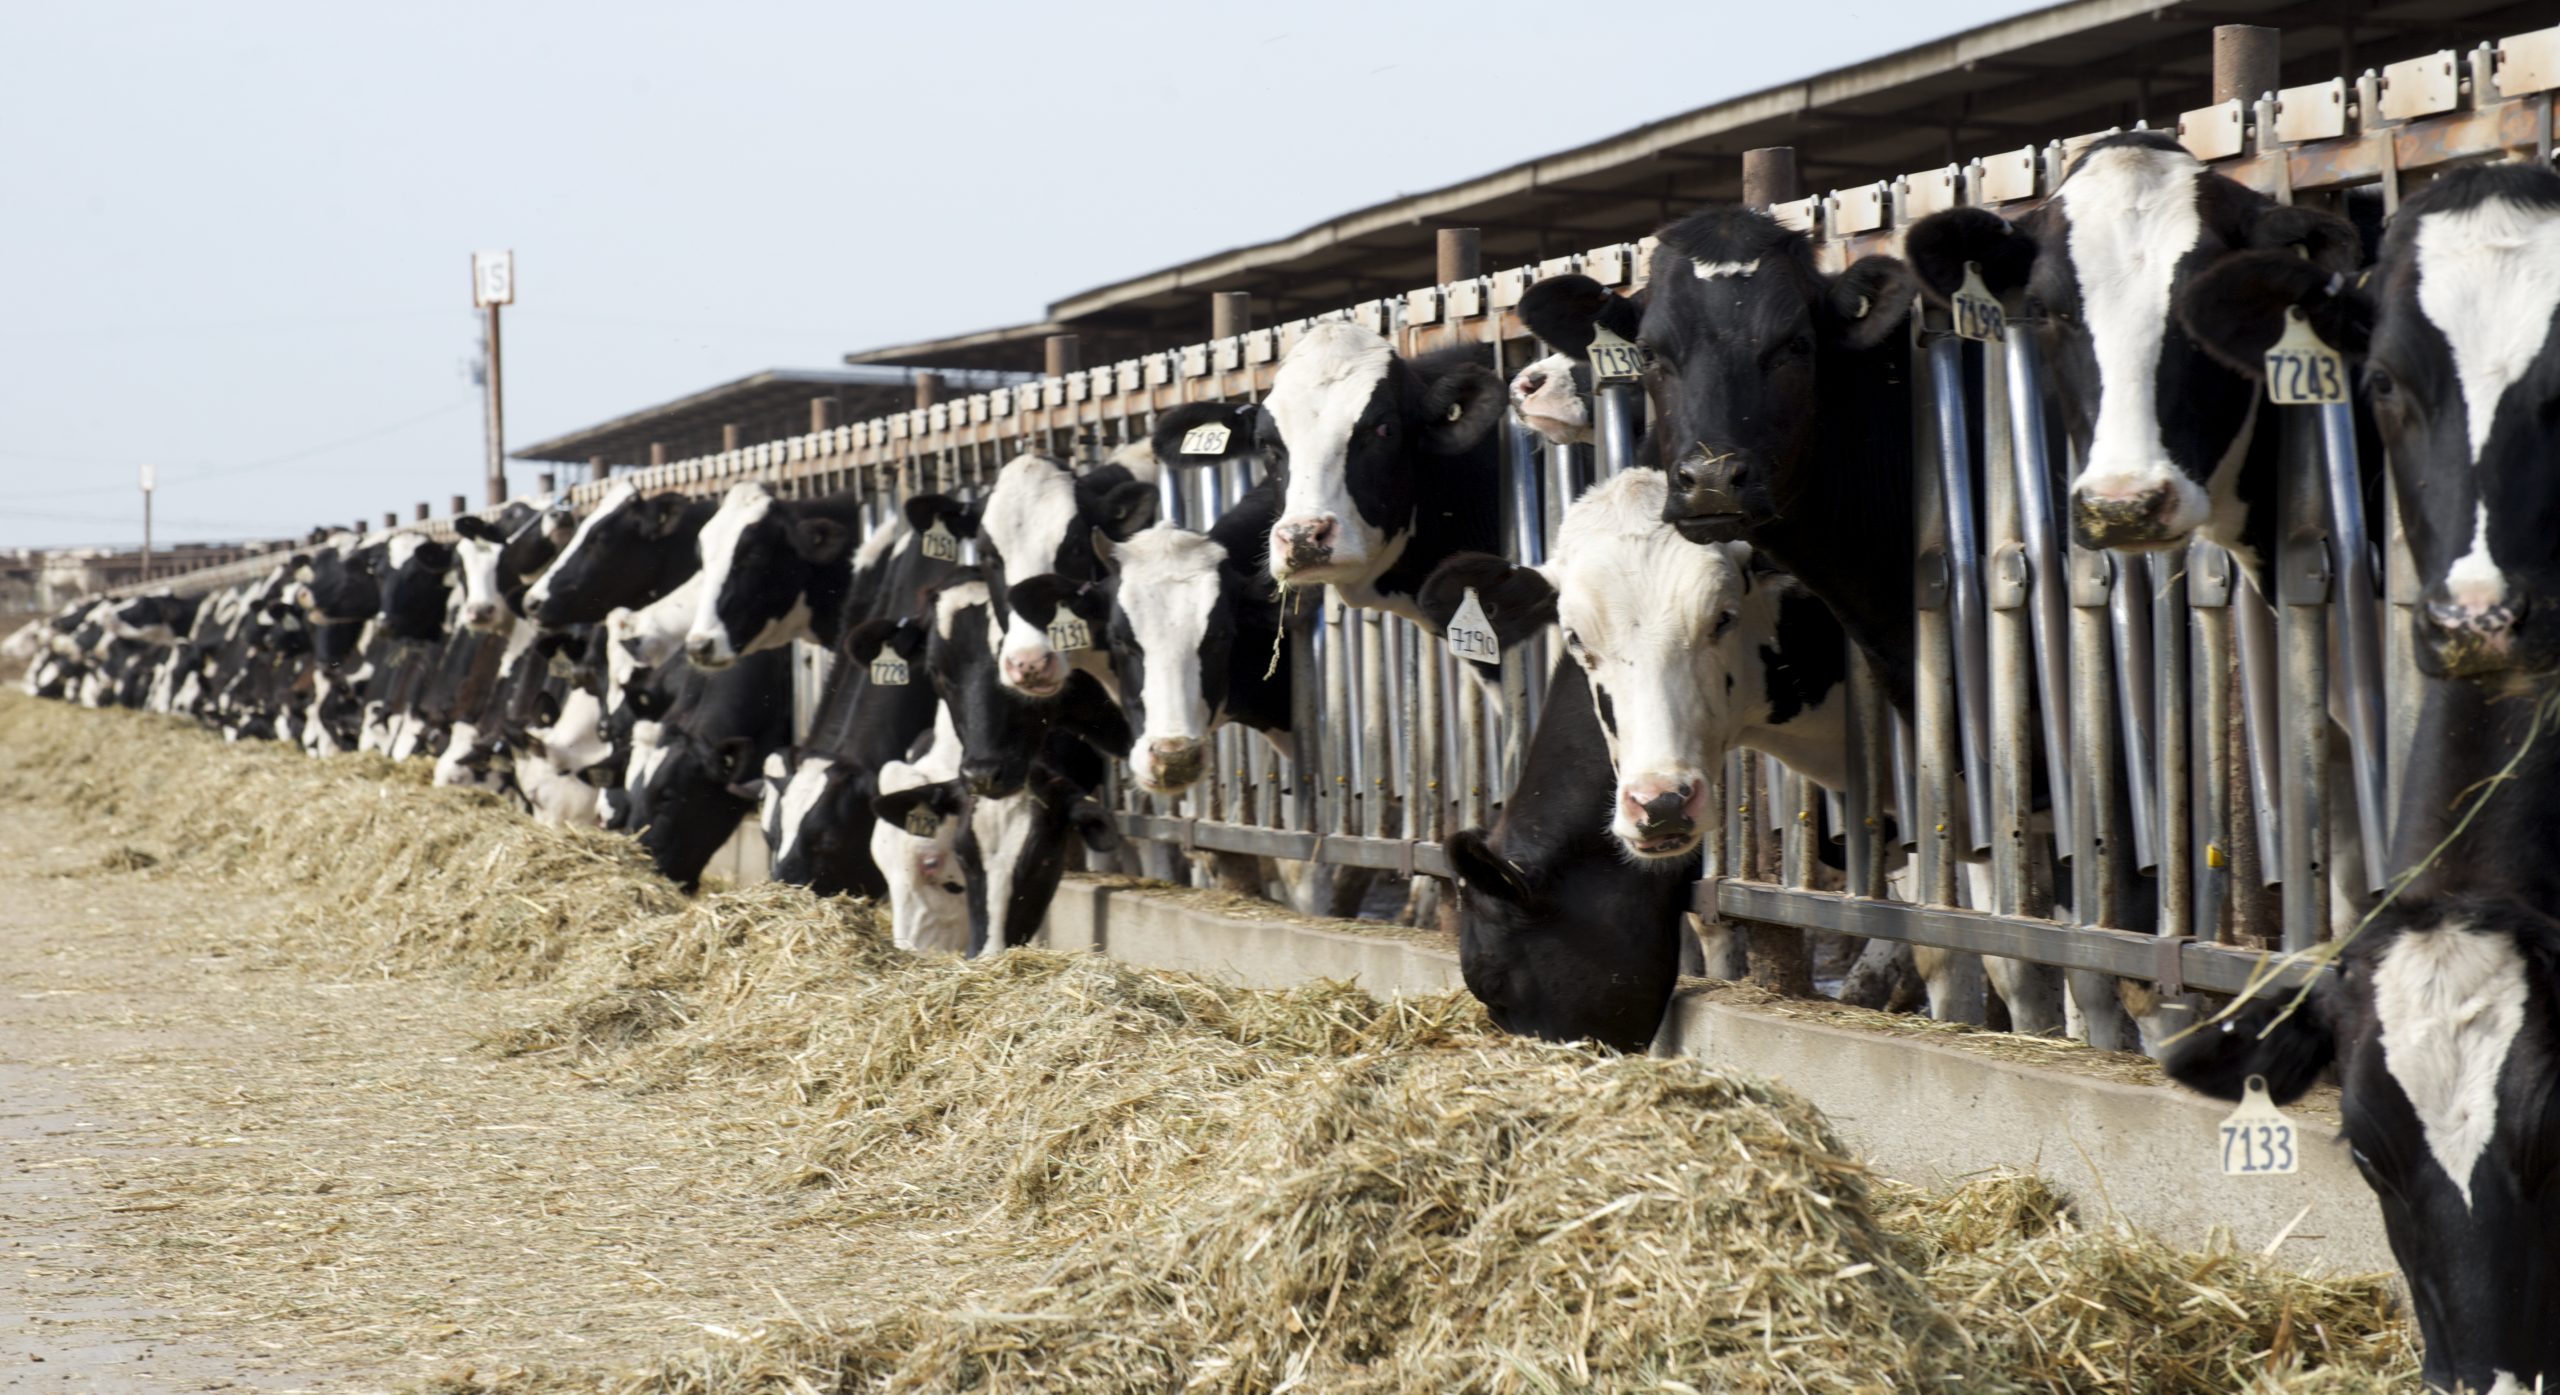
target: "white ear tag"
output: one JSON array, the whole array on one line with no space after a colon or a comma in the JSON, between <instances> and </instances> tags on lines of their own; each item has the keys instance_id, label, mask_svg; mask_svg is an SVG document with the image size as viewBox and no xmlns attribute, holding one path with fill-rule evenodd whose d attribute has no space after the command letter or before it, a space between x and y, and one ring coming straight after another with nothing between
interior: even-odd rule
<instances>
[{"instance_id":1,"label":"white ear tag","mask_svg":"<svg viewBox=\"0 0 2560 1395\"><path fill-rule=\"evenodd\" d=\"M1179 452L1186 455L1218 455L1224 453L1232 435L1232 429L1226 424L1213 422L1191 428L1182 439Z\"/></svg>"},{"instance_id":2,"label":"white ear tag","mask_svg":"<svg viewBox=\"0 0 2560 1395\"><path fill-rule=\"evenodd\" d=\"M1587 355L1594 377L1597 382L1632 381L1641 376L1642 354L1637 346L1604 326L1595 325L1593 339Z\"/></svg>"},{"instance_id":3,"label":"white ear tag","mask_svg":"<svg viewBox=\"0 0 2560 1395\"><path fill-rule=\"evenodd\" d=\"M2247 1078L2243 1100L2220 1123L2221 1171L2226 1176L2290 1175L2299 1168L2296 1125L2271 1102L2263 1076L2253 1075Z\"/></svg>"},{"instance_id":4,"label":"white ear tag","mask_svg":"<svg viewBox=\"0 0 2560 1395\"><path fill-rule=\"evenodd\" d=\"M869 668L870 681L876 686L906 686L910 684L910 667L906 661L890 653L884 653L874 659Z\"/></svg>"},{"instance_id":5,"label":"white ear tag","mask_svg":"<svg viewBox=\"0 0 2560 1395\"><path fill-rule=\"evenodd\" d=\"M2277 405L2327 405L2348 401L2347 379L2343 357L2321 340L2297 307L2287 307L2285 330L2262 358L2268 401Z\"/></svg>"},{"instance_id":6,"label":"white ear tag","mask_svg":"<svg viewBox=\"0 0 2560 1395\"><path fill-rule=\"evenodd\" d=\"M920 803L911 807L904 819L904 829L909 835L924 839L932 839L939 830L940 818L929 806Z\"/></svg>"},{"instance_id":7,"label":"white ear tag","mask_svg":"<svg viewBox=\"0 0 2560 1395\"><path fill-rule=\"evenodd\" d=\"M1469 587L1463 591L1462 602L1445 629L1444 642L1449 652L1458 658L1486 662L1498 662L1501 652L1498 637L1484 612L1474 589Z\"/></svg>"},{"instance_id":8,"label":"white ear tag","mask_svg":"<svg viewBox=\"0 0 2560 1395\"><path fill-rule=\"evenodd\" d=\"M1093 647L1089 625L1081 618L1066 612L1060 612L1053 619L1045 632L1052 648L1062 653L1089 649Z\"/></svg>"},{"instance_id":9,"label":"white ear tag","mask_svg":"<svg viewBox=\"0 0 2560 1395\"><path fill-rule=\"evenodd\" d=\"M1982 279L1979 262L1967 262L1963 281L1951 298L1955 331L1959 337L1980 342L1996 342L2003 338L2005 331L2005 312L2000 302L1988 290Z\"/></svg>"},{"instance_id":10,"label":"white ear tag","mask_svg":"<svg viewBox=\"0 0 2560 1395\"><path fill-rule=\"evenodd\" d=\"M921 535L920 543L922 554L929 559L945 561L956 561L959 553L958 541L941 519L937 518L929 529Z\"/></svg>"}]
</instances>

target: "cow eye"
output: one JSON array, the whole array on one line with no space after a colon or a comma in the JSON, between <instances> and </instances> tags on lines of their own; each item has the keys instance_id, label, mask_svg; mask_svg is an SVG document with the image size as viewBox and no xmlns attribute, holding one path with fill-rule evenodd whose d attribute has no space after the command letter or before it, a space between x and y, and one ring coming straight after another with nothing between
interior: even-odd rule
<instances>
[{"instance_id":1,"label":"cow eye","mask_svg":"<svg viewBox=\"0 0 2560 1395\"><path fill-rule=\"evenodd\" d=\"M1737 616L1733 610L1725 610L1717 616L1709 636L1711 641L1722 638L1736 622Z\"/></svg>"},{"instance_id":2,"label":"cow eye","mask_svg":"<svg viewBox=\"0 0 2560 1395\"><path fill-rule=\"evenodd\" d=\"M1382 439L1389 438L1394 435L1394 425L1392 421L1382 421L1372 430L1375 436Z\"/></svg>"},{"instance_id":3,"label":"cow eye","mask_svg":"<svg viewBox=\"0 0 2560 1395\"><path fill-rule=\"evenodd\" d=\"M2367 389L2375 405L2397 399L2397 382L2388 371L2377 365L2368 366L2365 382Z\"/></svg>"}]
</instances>

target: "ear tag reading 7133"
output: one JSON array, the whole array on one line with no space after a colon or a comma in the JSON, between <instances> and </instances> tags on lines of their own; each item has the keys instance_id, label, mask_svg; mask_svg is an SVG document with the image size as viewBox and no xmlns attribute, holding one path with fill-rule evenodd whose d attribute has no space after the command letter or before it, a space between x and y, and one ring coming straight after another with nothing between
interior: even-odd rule
<instances>
[{"instance_id":1,"label":"ear tag reading 7133","mask_svg":"<svg viewBox=\"0 0 2560 1395\"><path fill-rule=\"evenodd\" d=\"M940 518L936 518L930 528L921 535L920 543L922 554L929 559L944 561L957 561L959 553L958 541Z\"/></svg>"},{"instance_id":2,"label":"ear tag reading 7133","mask_svg":"<svg viewBox=\"0 0 2560 1395\"><path fill-rule=\"evenodd\" d=\"M1587 354L1595 380L1600 382L1631 381L1640 377L1642 369L1642 351L1634 344L1604 326L1595 325L1593 339Z\"/></svg>"},{"instance_id":3,"label":"ear tag reading 7133","mask_svg":"<svg viewBox=\"0 0 2560 1395\"><path fill-rule=\"evenodd\" d=\"M2331 405L2348 401L2347 379L2343 357L2323 342L2296 307L2287 307L2285 329L2262 358L2268 400L2275 405Z\"/></svg>"},{"instance_id":4,"label":"ear tag reading 7133","mask_svg":"<svg viewBox=\"0 0 2560 1395\"><path fill-rule=\"evenodd\" d=\"M2297 1129L2291 1120L2271 1101L2264 1076L2254 1075L2247 1078L2243 1099L2220 1123L2221 1171L2226 1176L2292 1175L2298 1168Z\"/></svg>"},{"instance_id":5,"label":"ear tag reading 7133","mask_svg":"<svg viewBox=\"0 0 2560 1395\"><path fill-rule=\"evenodd\" d=\"M1232 430L1227 424L1212 422L1191 428L1182 439L1179 452L1186 455L1219 455L1224 453L1232 435Z\"/></svg>"},{"instance_id":6,"label":"ear tag reading 7133","mask_svg":"<svg viewBox=\"0 0 2560 1395\"><path fill-rule=\"evenodd\" d=\"M874 686L907 686L911 682L909 665L906 661L891 654L883 653L872 661L869 670L870 680Z\"/></svg>"},{"instance_id":7,"label":"ear tag reading 7133","mask_svg":"<svg viewBox=\"0 0 2560 1395\"><path fill-rule=\"evenodd\" d=\"M2005 332L2005 311L1998 299L1989 292L1983 280L1979 262L1967 262L1963 281L1951 298L1955 331L1960 338L1987 343L2001 341Z\"/></svg>"},{"instance_id":8,"label":"ear tag reading 7133","mask_svg":"<svg viewBox=\"0 0 2560 1395\"><path fill-rule=\"evenodd\" d=\"M1501 651L1498 637L1481 606L1475 590L1467 587L1463 593L1462 602L1445 629L1444 641L1448 651L1457 658L1491 663L1499 661Z\"/></svg>"},{"instance_id":9,"label":"ear tag reading 7133","mask_svg":"<svg viewBox=\"0 0 2560 1395\"><path fill-rule=\"evenodd\" d=\"M940 816L927 805L918 804L911 807L904 819L904 829L910 836L926 839L933 838L939 830Z\"/></svg>"},{"instance_id":10,"label":"ear tag reading 7133","mask_svg":"<svg viewBox=\"0 0 2560 1395\"><path fill-rule=\"evenodd\" d=\"M1089 625L1081 618L1069 613L1060 613L1053 618L1046 631L1051 648L1062 653L1085 650L1093 647Z\"/></svg>"}]
</instances>

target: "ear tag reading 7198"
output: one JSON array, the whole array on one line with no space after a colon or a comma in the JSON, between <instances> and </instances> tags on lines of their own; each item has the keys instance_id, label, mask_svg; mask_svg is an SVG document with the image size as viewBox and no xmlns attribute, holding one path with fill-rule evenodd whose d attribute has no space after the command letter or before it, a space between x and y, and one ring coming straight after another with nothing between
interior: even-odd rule
<instances>
[{"instance_id":1,"label":"ear tag reading 7198","mask_svg":"<svg viewBox=\"0 0 2560 1395\"><path fill-rule=\"evenodd\" d=\"M957 561L959 553L958 541L941 519L936 518L930 528L921 535L920 546L923 555L930 559L944 561Z\"/></svg>"},{"instance_id":2,"label":"ear tag reading 7198","mask_svg":"<svg viewBox=\"0 0 2560 1395\"><path fill-rule=\"evenodd\" d=\"M1990 293L1982 278L1979 262L1967 262L1963 281L1951 298L1955 331L1960 338L1987 343L2001 341L2005 332L2005 312L1999 300Z\"/></svg>"},{"instance_id":3,"label":"ear tag reading 7198","mask_svg":"<svg viewBox=\"0 0 2560 1395\"><path fill-rule=\"evenodd\" d=\"M1191 428L1182 439L1179 452L1186 455L1217 455L1224 454L1233 431L1227 424L1213 422Z\"/></svg>"},{"instance_id":4,"label":"ear tag reading 7198","mask_svg":"<svg viewBox=\"0 0 2560 1395\"><path fill-rule=\"evenodd\" d=\"M1089 625L1082 619L1070 613L1060 613L1053 618L1046 631L1051 648L1062 653L1085 650L1093 647Z\"/></svg>"},{"instance_id":5,"label":"ear tag reading 7198","mask_svg":"<svg viewBox=\"0 0 2560 1395\"><path fill-rule=\"evenodd\" d=\"M869 668L870 680L875 686L906 686L910 684L910 671L908 663L892 654L884 653L873 660Z\"/></svg>"},{"instance_id":6,"label":"ear tag reading 7198","mask_svg":"<svg viewBox=\"0 0 2560 1395\"><path fill-rule=\"evenodd\" d=\"M933 838L939 830L940 816L927 805L918 804L911 807L904 819L904 830L911 836L927 839Z\"/></svg>"},{"instance_id":7,"label":"ear tag reading 7198","mask_svg":"<svg viewBox=\"0 0 2560 1395\"><path fill-rule=\"evenodd\" d=\"M1634 344L1604 326L1595 325L1593 339L1587 354L1595 380L1600 382L1631 381L1640 377L1642 369L1642 351Z\"/></svg>"},{"instance_id":8,"label":"ear tag reading 7198","mask_svg":"<svg viewBox=\"0 0 2560 1395\"><path fill-rule=\"evenodd\" d=\"M2292 1175L2298 1168L2297 1132L2294 1123L2271 1101L2263 1076L2253 1075L2247 1078L2243 1100L2220 1123L2221 1170L2225 1176Z\"/></svg>"},{"instance_id":9,"label":"ear tag reading 7198","mask_svg":"<svg viewBox=\"0 0 2560 1395\"><path fill-rule=\"evenodd\" d=\"M1445 629L1444 642L1449 652L1457 658L1484 662L1498 662L1500 657L1500 641L1483 610L1473 587L1463 591L1462 602Z\"/></svg>"},{"instance_id":10,"label":"ear tag reading 7198","mask_svg":"<svg viewBox=\"0 0 2560 1395\"><path fill-rule=\"evenodd\" d=\"M2347 379L2343 357L2323 342L2296 307L2287 307L2285 329L2262 358L2268 401L2277 405L2328 405L2348 401Z\"/></svg>"}]
</instances>

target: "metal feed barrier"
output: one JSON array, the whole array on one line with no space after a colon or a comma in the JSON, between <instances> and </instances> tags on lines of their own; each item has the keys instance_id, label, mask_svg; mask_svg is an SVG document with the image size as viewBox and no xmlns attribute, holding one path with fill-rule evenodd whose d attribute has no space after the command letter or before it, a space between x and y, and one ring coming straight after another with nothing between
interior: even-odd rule
<instances>
[{"instance_id":1,"label":"metal feed barrier","mask_svg":"<svg viewBox=\"0 0 2560 1395\"><path fill-rule=\"evenodd\" d=\"M2211 544L2136 558L2078 549L2062 525L2043 371L2030 334L1962 338L1941 310L1914 313L1918 705L1904 726L1853 653L1851 787L1825 793L1768 759L1737 752L1722 770L1695 909L1779 946L1793 929L1841 932L2224 993L2305 973L2276 959L2328 935L2331 808L2347 813L2366 892L2377 889L2419 696L2407 621L2417 590L2394 517L2365 517L2348 407L2283 407L2282 543L2263 599ZM1448 832L1495 818L1543 696L1551 642L1524 644L1490 692L1410 622L1341 606L1328 592L1295 602L1296 729L1285 756L1239 728L1219 733L1213 770L1178 801L1113 791L1125 834L1175 847L1446 878ZM1221 302L1210 342L1088 370L1057 360L1043 380L790 439L625 473L637 488L707 494L758 479L788 498L857 491L875 522L908 493L983 490L1004 461L1029 448L1089 462L1147 434L1155 414L1184 402L1256 398L1311 320L1249 330L1234 297ZM2183 114L2174 134L2217 171L2283 201L2375 188L2390 211L2405 178L2484 158L2550 159L2560 48L2558 27L2323 83L2273 91L2274 31L2216 48L2219 104ZM1817 196L1795 197L1792 155L1745 170L1750 199L1814 238L1826 268L1899 247L1902 229L1931 211L1971 204L2018 216L2049 194L2091 134ZM1440 283L1340 311L1411 353L1483 344L1506 377L1542 353L1514 312L1535 279L1575 271L1624 292L1642 286L1650 239L1483 275L1466 229L1442 233ZM1573 494L1631 463L1646 406L1632 381L1600 386L1594 447L1550 447L1506 422L1502 515L1514 559L1541 561ZM1242 467L1165 474L1164 517L1202 527L1253 484ZM1886 900L1881 791L1890 788L1918 899ZM1817 890L1824 824L1844 838L1844 890ZM1989 904L1963 909L1962 862L1988 856ZM178 579L191 590L259 574L244 562ZM2067 867L2072 923L2055 921L2054 866ZM2126 929L2137 900L2157 903L2157 934ZM2331 789L2333 712L2348 779ZM568 491L588 505L609 486L594 480ZM2034 808L2037 769L2047 772L2048 810Z\"/></svg>"}]
</instances>

